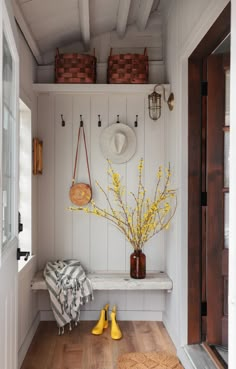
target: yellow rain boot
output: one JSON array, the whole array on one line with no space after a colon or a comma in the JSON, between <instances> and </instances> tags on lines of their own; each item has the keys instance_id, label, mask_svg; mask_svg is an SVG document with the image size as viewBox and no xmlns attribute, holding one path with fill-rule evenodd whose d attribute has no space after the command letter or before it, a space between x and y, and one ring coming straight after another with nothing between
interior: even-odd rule
<instances>
[{"instance_id":1,"label":"yellow rain boot","mask_svg":"<svg viewBox=\"0 0 236 369\"><path fill-rule=\"evenodd\" d=\"M105 312L105 316L104 329L108 328L108 314L109 304L106 304L104 307Z\"/></svg>"},{"instance_id":2,"label":"yellow rain boot","mask_svg":"<svg viewBox=\"0 0 236 369\"><path fill-rule=\"evenodd\" d=\"M116 320L116 306L114 306L111 313L111 338L115 340L118 340L122 338L122 333L120 329Z\"/></svg>"},{"instance_id":3,"label":"yellow rain boot","mask_svg":"<svg viewBox=\"0 0 236 369\"><path fill-rule=\"evenodd\" d=\"M104 329L108 327L108 310L109 306L108 304L101 310L100 315L100 317L97 323L92 330L92 332L91 333L95 335L100 335L102 334Z\"/></svg>"}]
</instances>

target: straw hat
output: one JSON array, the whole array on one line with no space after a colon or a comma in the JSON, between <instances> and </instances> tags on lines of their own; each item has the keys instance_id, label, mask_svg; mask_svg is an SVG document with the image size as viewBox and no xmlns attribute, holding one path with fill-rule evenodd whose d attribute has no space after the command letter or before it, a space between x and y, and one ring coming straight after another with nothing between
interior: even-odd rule
<instances>
[{"instance_id":1,"label":"straw hat","mask_svg":"<svg viewBox=\"0 0 236 369\"><path fill-rule=\"evenodd\" d=\"M135 133L128 125L121 123L115 123L104 129L101 134L100 138L100 142L101 150L105 158L110 160L114 163L124 163L131 159L135 152L136 148L136 137Z\"/></svg>"}]
</instances>

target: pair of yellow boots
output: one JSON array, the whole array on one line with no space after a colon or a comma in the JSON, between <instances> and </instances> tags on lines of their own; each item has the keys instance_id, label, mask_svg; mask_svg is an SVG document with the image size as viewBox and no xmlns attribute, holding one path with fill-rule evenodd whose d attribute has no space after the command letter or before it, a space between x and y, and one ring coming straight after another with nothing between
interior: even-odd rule
<instances>
[{"instance_id":1,"label":"pair of yellow boots","mask_svg":"<svg viewBox=\"0 0 236 369\"><path fill-rule=\"evenodd\" d=\"M92 330L92 334L96 335L100 335L102 334L104 329L108 328L108 314L109 304L106 304L100 313L100 317L97 323ZM122 338L122 333L116 320L116 306L114 306L110 315L111 319L111 338L115 340L118 340Z\"/></svg>"}]
</instances>

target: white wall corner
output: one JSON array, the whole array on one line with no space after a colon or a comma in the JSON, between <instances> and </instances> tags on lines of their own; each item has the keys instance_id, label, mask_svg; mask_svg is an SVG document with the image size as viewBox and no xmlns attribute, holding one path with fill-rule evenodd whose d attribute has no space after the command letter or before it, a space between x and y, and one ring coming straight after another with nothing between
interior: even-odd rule
<instances>
[{"instance_id":1,"label":"white wall corner","mask_svg":"<svg viewBox=\"0 0 236 369\"><path fill-rule=\"evenodd\" d=\"M170 320L165 311L163 313L163 323L176 348L180 347L180 342L177 331L173 325L171 325ZM166 303L167 305L167 300Z\"/></svg>"},{"instance_id":2,"label":"white wall corner","mask_svg":"<svg viewBox=\"0 0 236 369\"><path fill-rule=\"evenodd\" d=\"M26 336L23 343L19 349L18 354L18 369L22 367L21 366L34 336L40 322L40 316L38 312Z\"/></svg>"}]
</instances>

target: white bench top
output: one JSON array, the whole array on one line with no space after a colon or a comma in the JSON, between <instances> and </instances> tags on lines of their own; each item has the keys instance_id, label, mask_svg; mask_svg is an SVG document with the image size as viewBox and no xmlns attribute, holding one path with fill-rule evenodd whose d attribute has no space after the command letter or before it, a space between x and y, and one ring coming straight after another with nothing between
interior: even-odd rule
<instances>
[{"instance_id":1,"label":"white bench top","mask_svg":"<svg viewBox=\"0 0 236 369\"><path fill-rule=\"evenodd\" d=\"M173 286L172 280L168 276L165 272L146 273L147 274L145 279L134 279L130 277L128 273L106 272L97 272L95 273L88 273L87 276L90 280L92 284L93 290L164 290L171 291ZM36 273L36 274L31 283L32 290L47 290L47 288L43 274L43 270Z\"/></svg>"}]
</instances>

